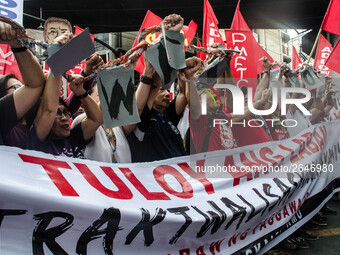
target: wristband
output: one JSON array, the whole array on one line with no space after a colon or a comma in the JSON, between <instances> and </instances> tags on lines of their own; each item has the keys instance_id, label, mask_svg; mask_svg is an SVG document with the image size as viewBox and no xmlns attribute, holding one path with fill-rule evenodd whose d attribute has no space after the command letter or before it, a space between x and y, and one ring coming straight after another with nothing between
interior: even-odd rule
<instances>
[{"instance_id":1,"label":"wristband","mask_svg":"<svg viewBox=\"0 0 340 255\"><path fill-rule=\"evenodd\" d=\"M155 88L158 86L154 83L153 79L143 75L141 75L140 80L142 83L153 86L153 88Z\"/></svg>"},{"instance_id":2,"label":"wristband","mask_svg":"<svg viewBox=\"0 0 340 255\"><path fill-rule=\"evenodd\" d=\"M26 51L28 49L26 47L12 48L11 46L11 50L13 53L17 53Z\"/></svg>"},{"instance_id":3,"label":"wristband","mask_svg":"<svg viewBox=\"0 0 340 255\"><path fill-rule=\"evenodd\" d=\"M262 72L262 74L266 74L264 73L270 74L270 72L266 70Z\"/></svg>"},{"instance_id":4,"label":"wristband","mask_svg":"<svg viewBox=\"0 0 340 255\"><path fill-rule=\"evenodd\" d=\"M84 99L89 95L87 91L84 91L86 92L82 95L76 96L80 99Z\"/></svg>"}]
</instances>

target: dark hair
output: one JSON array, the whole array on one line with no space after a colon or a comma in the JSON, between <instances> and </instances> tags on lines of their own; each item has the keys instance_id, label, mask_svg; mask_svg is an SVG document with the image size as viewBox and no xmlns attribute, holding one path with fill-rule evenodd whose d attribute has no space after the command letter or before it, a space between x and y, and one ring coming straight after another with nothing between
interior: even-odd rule
<instances>
[{"instance_id":1,"label":"dark hair","mask_svg":"<svg viewBox=\"0 0 340 255\"><path fill-rule=\"evenodd\" d=\"M45 38L48 23L55 22L60 22L64 23L68 25L70 29L70 31L72 31L72 27L71 23L67 20L62 18L54 17L50 17L47 19L46 20L44 24L44 30L43 34Z\"/></svg>"},{"instance_id":2,"label":"dark hair","mask_svg":"<svg viewBox=\"0 0 340 255\"><path fill-rule=\"evenodd\" d=\"M7 95L7 84L9 79L13 78L18 80L18 79L14 74L10 73L7 74L0 77L0 98L1 98Z\"/></svg>"},{"instance_id":3,"label":"dark hair","mask_svg":"<svg viewBox=\"0 0 340 255\"><path fill-rule=\"evenodd\" d=\"M59 97L59 104L62 104L67 110L68 108L66 103L62 97Z\"/></svg>"}]
</instances>

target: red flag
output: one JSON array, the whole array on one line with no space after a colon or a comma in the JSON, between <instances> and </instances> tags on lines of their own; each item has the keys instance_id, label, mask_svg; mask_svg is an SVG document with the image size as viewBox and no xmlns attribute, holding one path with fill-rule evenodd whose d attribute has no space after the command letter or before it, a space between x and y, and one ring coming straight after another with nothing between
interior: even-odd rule
<instances>
[{"instance_id":1,"label":"red flag","mask_svg":"<svg viewBox=\"0 0 340 255\"><path fill-rule=\"evenodd\" d=\"M262 60L264 56L265 57L272 63L276 62L261 46L261 45L256 42L257 44L256 48L258 49L255 51L257 55L256 57L257 63L256 61L257 69L257 73L260 73L264 71L265 70L262 64ZM280 67L274 67L274 69L278 68Z\"/></svg>"},{"instance_id":2,"label":"red flag","mask_svg":"<svg viewBox=\"0 0 340 255\"><path fill-rule=\"evenodd\" d=\"M327 60L325 64L326 66L332 70L336 71L336 72L340 73L340 47L339 45L340 39L339 39L336 44Z\"/></svg>"},{"instance_id":3,"label":"red flag","mask_svg":"<svg viewBox=\"0 0 340 255\"><path fill-rule=\"evenodd\" d=\"M149 10L148 10L144 19L137 35L134 43L132 47L136 46L138 43L138 39L141 32L144 28L149 28L149 27L158 25L164 20L162 19ZM135 68L135 70L139 72L139 73L143 73L144 69L144 53L139 59ZM155 34L150 34L144 39L149 43L155 40L156 40L159 35L159 33L153 33Z\"/></svg>"},{"instance_id":4,"label":"red flag","mask_svg":"<svg viewBox=\"0 0 340 255\"><path fill-rule=\"evenodd\" d=\"M0 74L3 75L10 73L14 74L21 82L22 80L22 79L20 71L17 63L13 53L11 50L9 45L7 44L0 44Z\"/></svg>"},{"instance_id":5,"label":"red flag","mask_svg":"<svg viewBox=\"0 0 340 255\"><path fill-rule=\"evenodd\" d=\"M205 54L203 52L197 51L197 55L196 56L202 60L205 60ZM197 47L202 47L202 46L199 39L197 39Z\"/></svg>"},{"instance_id":6,"label":"red flag","mask_svg":"<svg viewBox=\"0 0 340 255\"><path fill-rule=\"evenodd\" d=\"M321 27L322 30L338 35L340 35L340 0L331 0L330 4L329 5L322 24Z\"/></svg>"},{"instance_id":7,"label":"red flag","mask_svg":"<svg viewBox=\"0 0 340 255\"><path fill-rule=\"evenodd\" d=\"M238 2L234 16L230 30L245 30L249 31L250 29L244 19L241 13L239 8L240 2L242 0L238 0L240 1Z\"/></svg>"},{"instance_id":8,"label":"red flag","mask_svg":"<svg viewBox=\"0 0 340 255\"><path fill-rule=\"evenodd\" d=\"M249 87L253 87L254 92L257 85L257 81L258 65L262 66L262 60L263 52L261 46L260 48L254 37L252 31L238 30L225 30L226 39L228 49L240 50L242 52L234 56L231 61L231 69L237 86L239 87L244 86Z\"/></svg>"},{"instance_id":9,"label":"red flag","mask_svg":"<svg viewBox=\"0 0 340 255\"><path fill-rule=\"evenodd\" d=\"M255 65L256 67L257 73L261 73L264 69L262 63L262 59L265 55L269 61L273 63L274 59L262 48L254 38L254 40L250 39L254 45L254 51L250 52L250 54L255 54L254 58L254 62L248 62L249 65ZM240 11L240 6L239 8L240 2L242 0L239 0L238 4L237 5L232 23L230 31L231 30L238 30L251 31L244 19ZM242 46L242 44L239 45ZM250 77L253 78L255 77Z\"/></svg>"},{"instance_id":10,"label":"red flag","mask_svg":"<svg viewBox=\"0 0 340 255\"><path fill-rule=\"evenodd\" d=\"M149 28L149 27L158 25L164 20L158 16L149 10L148 10L145 16L141 26L134 42L133 47L137 45L138 43L138 41L137 41L141 32L144 28ZM146 41L151 42L155 40L159 35L159 34L154 33L156 34L150 34L146 37Z\"/></svg>"},{"instance_id":11,"label":"red flag","mask_svg":"<svg viewBox=\"0 0 340 255\"><path fill-rule=\"evenodd\" d=\"M329 68L325 66L325 64L333 49L332 44L327 41L325 37L321 34L319 38L317 49L316 53L313 67L319 70L321 70L321 72L330 77L332 72Z\"/></svg>"},{"instance_id":12,"label":"red flag","mask_svg":"<svg viewBox=\"0 0 340 255\"><path fill-rule=\"evenodd\" d=\"M294 46L292 46L292 69L299 69L297 68L301 67L302 63L302 61L299 56Z\"/></svg>"},{"instance_id":13,"label":"red flag","mask_svg":"<svg viewBox=\"0 0 340 255\"><path fill-rule=\"evenodd\" d=\"M84 31L85 30L76 25L73 31L73 34L77 35ZM95 36L94 35L90 33L90 36L92 40L92 42L94 42Z\"/></svg>"},{"instance_id":14,"label":"red flag","mask_svg":"<svg viewBox=\"0 0 340 255\"><path fill-rule=\"evenodd\" d=\"M160 24L163 20L163 19L153 13L149 10L148 10L144 19L137 35L134 43L132 47L136 46L138 43L138 39L141 32L143 28L148 28L152 26L156 26ZM183 26L181 33L183 33L185 40L184 45L185 43L185 49L187 48L189 44L193 39L196 33L197 27L197 25L192 19L188 26ZM135 70L139 72L139 73L143 73L144 69L144 53L139 59L135 68ZM150 34L146 36L145 40L149 43L150 43L156 40L160 35L160 33L153 33L155 34Z\"/></svg>"},{"instance_id":15,"label":"red flag","mask_svg":"<svg viewBox=\"0 0 340 255\"><path fill-rule=\"evenodd\" d=\"M225 45L221 35L218 28L218 21L210 4L208 0L204 0L204 11L203 32L203 47L207 48L208 46L213 44L214 43L220 43L223 45Z\"/></svg>"},{"instance_id":16,"label":"red flag","mask_svg":"<svg viewBox=\"0 0 340 255\"><path fill-rule=\"evenodd\" d=\"M188 26L186 26L184 25L181 32L183 32L185 39L184 43L185 47L185 51L186 50L191 42L195 36L198 25L192 20L191 20Z\"/></svg>"}]
</instances>

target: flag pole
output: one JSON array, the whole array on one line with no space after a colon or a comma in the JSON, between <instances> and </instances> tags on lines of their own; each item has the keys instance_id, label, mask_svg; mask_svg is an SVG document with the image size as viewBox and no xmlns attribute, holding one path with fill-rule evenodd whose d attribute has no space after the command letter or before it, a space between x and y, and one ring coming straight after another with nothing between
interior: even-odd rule
<instances>
[{"instance_id":1,"label":"flag pole","mask_svg":"<svg viewBox=\"0 0 340 255\"><path fill-rule=\"evenodd\" d=\"M325 18L327 15L329 11L330 7L332 4L333 0L331 0L328 6L325 14L320 28L317 36L312 49L308 59L307 61L307 65L309 64L311 57L314 52L315 48L320 36L322 29L325 19Z\"/></svg>"},{"instance_id":2,"label":"flag pole","mask_svg":"<svg viewBox=\"0 0 340 255\"><path fill-rule=\"evenodd\" d=\"M307 61L307 65L309 64L311 57L314 52L320 36L322 29L320 28L316 38L313 46Z\"/></svg>"}]
</instances>

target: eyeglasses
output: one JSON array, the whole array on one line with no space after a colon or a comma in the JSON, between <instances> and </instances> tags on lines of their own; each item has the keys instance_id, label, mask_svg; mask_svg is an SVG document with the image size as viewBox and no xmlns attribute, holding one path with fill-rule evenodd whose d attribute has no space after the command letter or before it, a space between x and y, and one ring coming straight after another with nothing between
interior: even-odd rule
<instances>
[{"instance_id":1,"label":"eyeglasses","mask_svg":"<svg viewBox=\"0 0 340 255\"><path fill-rule=\"evenodd\" d=\"M5 90L7 91L11 89L14 89L15 90L21 87L22 86L18 84L14 84L12 85Z\"/></svg>"},{"instance_id":2,"label":"eyeglasses","mask_svg":"<svg viewBox=\"0 0 340 255\"><path fill-rule=\"evenodd\" d=\"M71 113L66 109L65 108L62 112L59 108L56 115L56 118L62 118L62 116L63 114L66 118L70 118L71 117Z\"/></svg>"}]
</instances>

